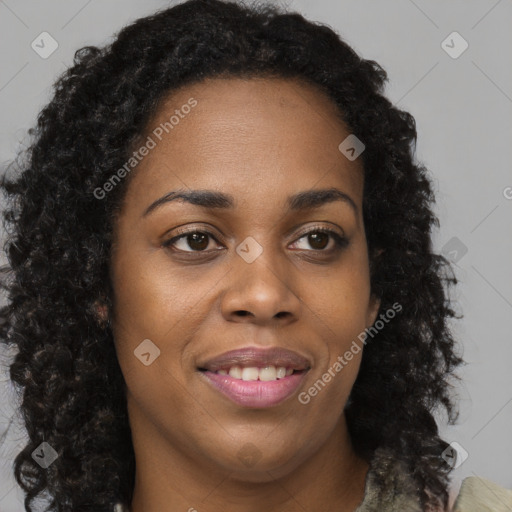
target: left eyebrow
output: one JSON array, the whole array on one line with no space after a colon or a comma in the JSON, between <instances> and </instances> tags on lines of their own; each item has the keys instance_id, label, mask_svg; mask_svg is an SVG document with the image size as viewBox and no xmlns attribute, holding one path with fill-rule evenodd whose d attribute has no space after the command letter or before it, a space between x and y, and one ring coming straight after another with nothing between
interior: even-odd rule
<instances>
[{"instance_id":1,"label":"left eyebrow","mask_svg":"<svg viewBox=\"0 0 512 512\"><path fill-rule=\"evenodd\" d=\"M209 190L179 190L170 192L155 201L146 208L142 216L144 217L164 204L177 200L187 202L194 205L212 209L234 209L236 202L232 196L219 191ZM328 203L336 201L341 201L349 205L358 216L358 207L352 198L347 194L336 188L329 188L327 189L313 189L300 192L289 197L287 201L288 208L293 211L318 208Z\"/></svg>"},{"instance_id":2,"label":"left eyebrow","mask_svg":"<svg viewBox=\"0 0 512 512\"><path fill-rule=\"evenodd\" d=\"M290 210L294 211L306 209L318 208L328 203L336 201L341 201L349 205L353 210L356 216L358 215L358 208L354 200L347 194L338 189L333 187L334 188L322 189L312 189L298 193L288 198L288 205Z\"/></svg>"}]
</instances>

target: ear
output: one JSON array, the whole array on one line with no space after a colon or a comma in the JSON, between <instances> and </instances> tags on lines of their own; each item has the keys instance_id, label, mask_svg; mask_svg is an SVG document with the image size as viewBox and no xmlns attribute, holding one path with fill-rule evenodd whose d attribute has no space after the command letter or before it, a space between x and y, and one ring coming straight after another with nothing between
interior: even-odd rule
<instances>
[{"instance_id":1,"label":"ear","mask_svg":"<svg viewBox=\"0 0 512 512\"><path fill-rule=\"evenodd\" d=\"M371 327L376 320L378 312L380 308L381 303L381 299L374 294L371 294L370 297L367 314L367 327ZM373 275L373 262L383 253L385 249L380 248L375 250L374 256L370 261L370 274Z\"/></svg>"},{"instance_id":2,"label":"ear","mask_svg":"<svg viewBox=\"0 0 512 512\"><path fill-rule=\"evenodd\" d=\"M366 327L372 326L376 319L381 303L381 299L375 295L371 294L368 307L367 316L367 323Z\"/></svg>"}]
</instances>

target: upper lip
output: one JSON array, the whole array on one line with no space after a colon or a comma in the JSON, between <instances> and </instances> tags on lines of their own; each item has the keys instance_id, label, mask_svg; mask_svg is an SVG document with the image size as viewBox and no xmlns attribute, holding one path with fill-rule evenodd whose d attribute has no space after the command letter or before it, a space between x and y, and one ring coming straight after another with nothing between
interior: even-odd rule
<instances>
[{"instance_id":1,"label":"upper lip","mask_svg":"<svg viewBox=\"0 0 512 512\"><path fill-rule=\"evenodd\" d=\"M226 352L199 365L199 369L205 369L213 372L223 369L228 369L233 366L256 367L263 367L270 366L291 368L295 370L300 370L309 369L311 365L309 360L295 352L291 350L280 347L265 348L251 347L233 350Z\"/></svg>"}]
</instances>

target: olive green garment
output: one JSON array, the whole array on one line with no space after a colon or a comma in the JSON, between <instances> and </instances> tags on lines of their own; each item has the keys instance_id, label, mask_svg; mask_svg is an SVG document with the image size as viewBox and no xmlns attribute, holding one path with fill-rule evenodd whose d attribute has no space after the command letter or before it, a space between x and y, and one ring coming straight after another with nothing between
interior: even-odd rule
<instances>
[{"instance_id":1,"label":"olive green garment","mask_svg":"<svg viewBox=\"0 0 512 512\"><path fill-rule=\"evenodd\" d=\"M379 447L375 453L370 465L365 484L365 492L363 500L355 512L423 512L418 496L418 492L413 481L402 462L396 460L391 453ZM495 483L473 475L464 479L451 512L512 512L512 491L504 488Z\"/></svg>"},{"instance_id":2,"label":"olive green garment","mask_svg":"<svg viewBox=\"0 0 512 512\"><path fill-rule=\"evenodd\" d=\"M462 483L460 491L453 508L453 512L512 512L512 490L508 490L493 482L477 476L472 476L464 479Z\"/></svg>"}]
</instances>

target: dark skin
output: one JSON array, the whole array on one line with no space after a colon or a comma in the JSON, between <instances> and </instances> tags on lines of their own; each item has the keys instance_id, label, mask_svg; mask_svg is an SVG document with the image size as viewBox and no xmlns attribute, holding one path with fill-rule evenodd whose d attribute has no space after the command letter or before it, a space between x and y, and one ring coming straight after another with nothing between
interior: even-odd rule
<instances>
[{"instance_id":1,"label":"dark skin","mask_svg":"<svg viewBox=\"0 0 512 512\"><path fill-rule=\"evenodd\" d=\"M147 136L193 96L198 104L142 160L132 175L115 229L111 274L115 297L112 320L117 353L127 387L127 403L136 459L136 479L131 512L155 512L196 509L200 512L288 512L330 510L353 511L363 499L368 464L354 453L347 430L344 408L359 369L362 352L357 353L346 367L306 404L299 403L297 394L310 388L375 320L380 302L371 294L368 255L362 212L363 168L360 159L348 161L337 147L351 133L335 115L332 100L311 86L290 79L214 79L182 88L166 98L148 127ZM281 346L295 351L312 361L312 366L296 394L274 407L252 409L236 405L206 383L196 368L199 363L234 348ZM236 204L231 208L208 208L183 201L166 202L144 215L151 203L177 189L207 189L230 194ZM286 202L288 197L303 191L335 188L353 200L326 201L314 208L290 211ZM235 248L250 235L263 247L263 253L250 264L238 255ZM147 367L134 356L134 350L146 338L160 348L160 356ZM238 454L250 444L259 459L247 466ZM329 229L348 240L347 246L337 247L334 236L316 233L315 228ZM163 245L178 234L178 227L203 232Z\"/></svg>"}]
</instances>

